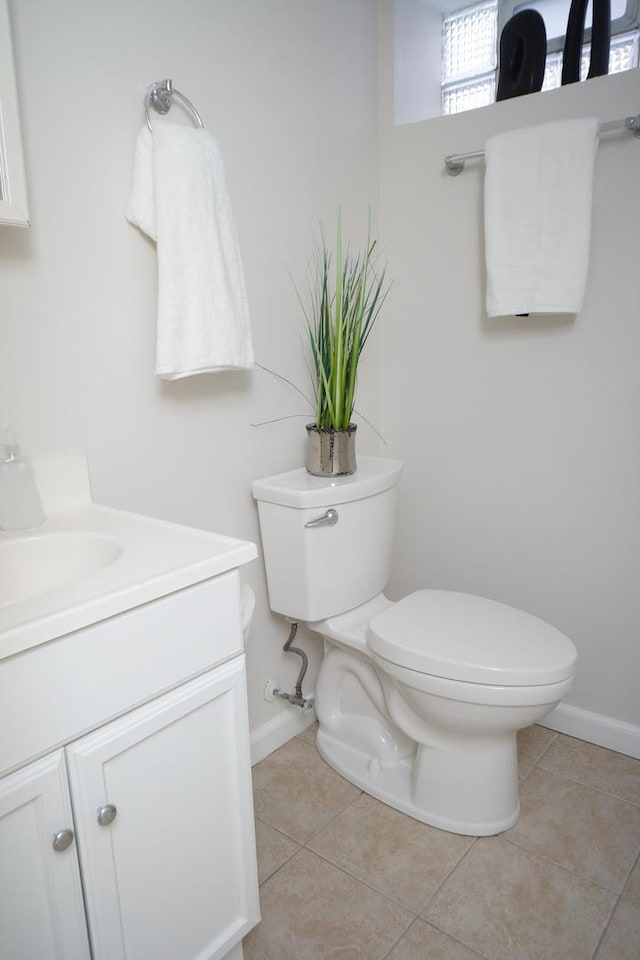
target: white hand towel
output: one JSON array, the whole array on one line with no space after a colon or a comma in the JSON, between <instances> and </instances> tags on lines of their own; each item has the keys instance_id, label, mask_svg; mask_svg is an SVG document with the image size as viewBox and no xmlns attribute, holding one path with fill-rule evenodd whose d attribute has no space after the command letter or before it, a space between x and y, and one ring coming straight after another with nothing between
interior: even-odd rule
<instances>
[{"instance_id":1,"label":"white hand towel","mask_svg":"<svg viewBox=\"0 0 640 960\"><path fill-rule=\"evenodd\" d=\"M207 130L164 122L151 132L144 126L136 143L131 193L126 218L156 242L158 263L158 304L156 373L163 378L172 380L199 373L250 368L255 364L244 278L221 155L214 137Z\"/></svg>"},{"instance_id":2,"label":"white hand towel","mask_svg":"<svg viewBox=\"0 0 640 960\"><path fill-rule=\"evenodd\" d=\"M485 205L485 238L487 275L486 308L488 317L522 314L549 313L578 313L582 307L588 268L594 163L598 142L598 123L595 118L552 123L511 131L491 138L486 142Z\"/></svg>"}]
</instances>

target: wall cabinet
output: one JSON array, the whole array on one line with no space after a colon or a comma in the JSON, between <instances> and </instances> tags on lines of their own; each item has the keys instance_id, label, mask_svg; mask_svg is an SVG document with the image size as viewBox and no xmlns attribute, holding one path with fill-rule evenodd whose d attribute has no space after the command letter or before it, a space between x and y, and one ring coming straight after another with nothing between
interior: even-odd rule
<instances>
[{"instance_id":1,"label":"wall cabinet","mask_svg":"<svg viewBox=\"0 0 640 960\"><path fill-rule=\"evenodd\" d=\"M192 960L242 957L240 940L259 919L243 653L127 712L0 779L0 954L7 960Z\"/></svg>"}]
</instances>

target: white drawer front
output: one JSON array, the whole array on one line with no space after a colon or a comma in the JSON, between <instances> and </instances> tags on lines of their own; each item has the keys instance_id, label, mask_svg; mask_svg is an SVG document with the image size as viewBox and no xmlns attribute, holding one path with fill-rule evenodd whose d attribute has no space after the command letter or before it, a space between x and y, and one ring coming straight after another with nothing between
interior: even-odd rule
<instances>
[{"instance_id":1,"label":"white drawer front","mask_svg":"<svg viewBox=\"0 0 640 960\"><path fill-rule=\"evenodd\" d=\"M238 574L232 571L4 660L0 666L0 775L82 734L243 651Z\"/></svg>"}]
</instances>

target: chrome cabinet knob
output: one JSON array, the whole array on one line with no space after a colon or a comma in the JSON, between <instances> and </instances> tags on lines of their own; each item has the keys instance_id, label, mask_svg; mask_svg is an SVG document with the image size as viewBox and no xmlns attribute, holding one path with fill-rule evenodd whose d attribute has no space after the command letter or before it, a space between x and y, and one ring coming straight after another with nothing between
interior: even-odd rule
<instances>
[{"instance_id":1,"label":"chrome cabinet knob","mask_svg":"<svg viewBox=\"0 0 640 960\"><path fill-rule=\"evenodd\" d=\"M67 849L72 843L74 839L74 832L70 829L65 829L53 835L53 849L57 852L61 852Z\"/></svg>"},{"instance_id":2,"label":"chrome cabinet knob","mask_svg":"<svg viewBox=\"0 0 640 960\"><path fill-rule=\"evenodd\" d=\"M117 815L117 809L115 805L111 804L107 804L98 808L97 813L97 820L100 826L108 826L114 821Z\"/></svg>"}]
</instances>

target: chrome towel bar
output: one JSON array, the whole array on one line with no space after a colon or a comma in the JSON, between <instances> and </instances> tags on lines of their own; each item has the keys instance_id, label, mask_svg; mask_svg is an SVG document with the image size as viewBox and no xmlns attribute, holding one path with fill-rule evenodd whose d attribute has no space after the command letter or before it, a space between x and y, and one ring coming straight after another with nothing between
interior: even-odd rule
<instances>
[{"instance_id":1,"label":"chrome towel bar","mask_svg":"<svg viewBox=\"0 0 640 960\"><path fill-rule=\"evenodd\" d=\"M167 79L152 84L147 90L145 95L144 108L145 121L150 131L153 131L149 113L149 106L159 114L164 115L169 111L174 97L185 108L196 126L204 129L204 124L194 105L174 87L171 79Z\"/></svg>"},{"instance_id":2,"label":"chrome towel bar","mask_svg":"<svg viewBox=\"0 0 640 960\"><path fill-rule=\"evenodd\" d=\"M484 150L479 150L461 154L454 154L446 156L444 161L446 172L451 176L457 176L463 171L466 161L484 156ZM640 138L640 114L620 119L599 124L599 133L603 133L619 129L624 129Z\"/></svg>"}]
</instances>

